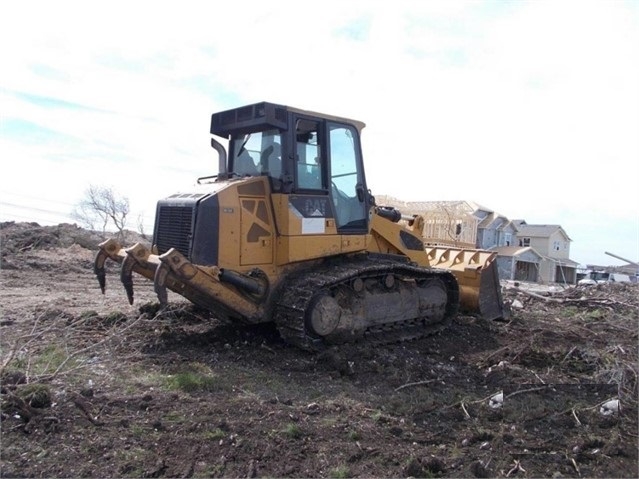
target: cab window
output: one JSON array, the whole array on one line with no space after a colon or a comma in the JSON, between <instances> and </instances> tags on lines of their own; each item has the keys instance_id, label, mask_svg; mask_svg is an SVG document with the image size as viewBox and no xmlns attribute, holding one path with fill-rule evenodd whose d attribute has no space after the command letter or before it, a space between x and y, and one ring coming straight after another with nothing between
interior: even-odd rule
<instances>
[{"instance_id":1,"label":"cab window","mask_svg":"<svg viewBox=\"0 0 639 479\"><path fill-rule=\"evenodd\" d=\"M362 193L357 191L363 189L363 178L358 167L358 146L355 141L357 137L356 130L349 126L329 124L330 171L331 193L337 217L337 227L354 228L365 228L366 224L368 211Z\"/></svg>"},{"instance_id":2,"label":"cab window","mask_svg":"<svg viewBox=\"0 0 639 479\"><path fill-rule=\"evenodd\" d=\"M297 119L296 124L295 138L296 168L297 184L299 189L323 189L322 181L321 150L319 138L319 122L305 119Z\"/></svg>"},{"instance_id":3,"label":"cab window","mask_svg":"<svg viewBox=\"0 0 639 479\"><path fill-rule=\"evenodd\" d=\"M281 143L281 135L279 130L267 130L241 135L232 139L231 155L230 162L231 171L241 176L255 176L265 174L274 178L279 178L282 172Z\"/></svg>"}]
</instances>

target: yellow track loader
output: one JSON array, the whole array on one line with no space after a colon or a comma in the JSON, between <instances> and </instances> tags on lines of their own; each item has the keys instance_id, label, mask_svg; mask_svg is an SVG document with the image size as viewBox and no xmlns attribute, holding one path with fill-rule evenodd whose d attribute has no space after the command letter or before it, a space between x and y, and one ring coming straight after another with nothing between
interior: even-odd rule
<instances>
[{"instance_id":1,"label":"yellow track loader","mask_svg":"<svg viewBox=\"0 0 639 479\"><path fill-rule=\"evenodd\" d=\"M108 258L121 264L121 279L131 304L134 297L132 275L135 271L153 281L160 303L166 303L168 289L209 310L221 319L246 323L274 322L285 341L307 350L320 350L328 345L361 340L388 342L417 338L443 329L460 310L493 319L503 316L503 304L494 262L496 253L478 250L425 246L422 237L423 217L404 216L394 208L377 205L366 184L360 137L364 124L358 121L265 102L212 114L210 142L219 155L218 175L199 178L192 188L158 201L151 249L139 244L125 248L112 238L101 244L94 266L103 293L105 289L105 262ZM226 149L216 137L228 141Z\"/></svg>"}]
</instances>

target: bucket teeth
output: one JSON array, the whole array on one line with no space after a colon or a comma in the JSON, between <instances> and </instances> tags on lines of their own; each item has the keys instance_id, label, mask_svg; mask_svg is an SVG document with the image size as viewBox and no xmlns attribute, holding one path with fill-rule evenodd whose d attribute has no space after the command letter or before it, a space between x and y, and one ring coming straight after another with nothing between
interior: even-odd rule
<instances>
[{"instance_id":1,"label":"bucket teeth","mask_svg":"<svg viewBox=\"0 0 639 479\"><path fill-rule=\"evenodd\" d=\"M120 278L126 292L128 300L130 305L133 305L134 299L133 282L132 275L133 267L136 262L134 255L128 250L126 250L127 254L126 258L123 260L120 273Z\"/></svg>"},{"instance_id":2,"label":"bucket teeth","mask_svg":"<svg viewBox=\"0 0 639 479\"><path fill-rule=\"evenodd\" d=\"M102 294L105 294L106 286L106 274L104 266L105 261L107 257L101 250L96 256L94 263L94 272L96 275Z\"/></svg>"},{"instance_id":3,"label":"bucket teeth","mask_svg":"<svg viewBox=\"0 0 639 479\"><path fill-rule=\"evenodd\" d=\"M166 263L162 263L155 269L154 282L154 290L156 293L159 301L161 305L166 305L168 301L168 297L166 285L166 278L170 271L169 267Z\"/></svg>"},{"instance_id":4,"label":"bucket teeth","mask_svg":"<svg viewBox=\"0 0 639 479\"><path fill-rule=\"evenodd\" d=\"M98 245L100 249L97 254L94 263L94 273L96 274L102 294L105 294L106 286L106 275L104 266L107 258L112 258L117 257L117 253L121 247L117 241L113 239L109 239Z\"/></svg>"},{"instance_id":5,"label":"bucket teeth","mask_svg":"<svg viewBox=\"0 0 639 479\"><path fill-rule=\"evenodd\" d=\"M128 248L124 249L124 255L120 272L120 278L127 294L129 304L133 305L134 295L132 274L136 266L142 268L149 267L148 262L151 252L146 247L139 243L136 244Z\"/></svg>"}]
</instances>

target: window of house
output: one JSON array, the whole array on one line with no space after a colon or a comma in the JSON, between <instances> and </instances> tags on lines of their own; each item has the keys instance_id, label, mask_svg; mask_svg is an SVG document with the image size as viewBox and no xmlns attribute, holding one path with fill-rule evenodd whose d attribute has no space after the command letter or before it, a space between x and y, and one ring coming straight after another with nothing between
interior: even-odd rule
<instances>
[{"instance_id":1,"label":"window of house","mask_svg":"<svg viewBox=\"0 0 639 479\"><path fill-rule=\"evenodd\" d=\"M528 247L530 246L530 238L528 237L524 237L526 238L522 238L522 241L521 246Z\"/></svg>"}]
</instances>

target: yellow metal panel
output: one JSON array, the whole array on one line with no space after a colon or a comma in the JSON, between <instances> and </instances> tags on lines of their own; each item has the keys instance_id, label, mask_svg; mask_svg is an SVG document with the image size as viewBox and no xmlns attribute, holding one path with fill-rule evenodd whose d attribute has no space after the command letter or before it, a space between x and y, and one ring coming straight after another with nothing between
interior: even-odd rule
<instances>
[{"instance_id":1,"label":"yellow metal panel","mask_svg":"<svg viewBox=\"0 0 639 479\"><path fill-rule=\"evenodd\" d=\"M273 208L275 224L277 231L281 234L286 234L283 232L288 232L289 228L289 220L288 199L288 195L276 194L272 194L271 196Z\"/></svg>"},{"instance_id":2,"label":"yellow metal panel","mask_svg":"<svg viewBox=\"0 0 639 479\"><path fill-rule=\"evenodd\" d=\"M219 234L224 240L220 242L219 247L218 266L223 268L238 269L240 265L240 225L241 221L240 206L236 185L232 185L219 193L219 206L220 210L219 223L220 231L212 231L211 234Z\"/></svg>"},{"instance_id":3,"label":"yellow metal panel","mask_svg":"<svg viewBox=\"0 0 639 479\"><path fill-rule=\"evenodd\" d=\"M277 265L285 265L292 262L308 260L339 254L342 252L342 237L338 235L306 235L304 236L282 236L277 239Z\"/></svg>"},{"instance_id":4,"label":"yellow metal panel","mask_svg":"<svg viewBox=\"0 0 639 479\"><path fill-rule=\"evenodd\" d=\"M242 266L251 265L268 264L272 263L273 257L273 239L272 222L270 216L270 208L267 208L267 203L264 198L240 197L241 210L241 239L240 262Z\"/></svg>"},{"instance_id":5,"label":"yellow metal panel","mask_svg":"<svg viewBox=\"0 0 639 479\"><path fill-rule=\"evenodd\" d=\"M355 252L366 250L368 241L369 235L341 235L341 249L342 253L346 253Z\"/></svg>"}]
</instances>

